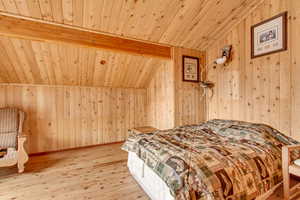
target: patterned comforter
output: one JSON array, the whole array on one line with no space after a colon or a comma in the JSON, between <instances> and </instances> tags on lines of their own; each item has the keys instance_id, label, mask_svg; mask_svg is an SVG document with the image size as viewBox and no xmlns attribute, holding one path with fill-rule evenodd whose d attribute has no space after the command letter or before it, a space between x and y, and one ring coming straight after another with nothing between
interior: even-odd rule
<instances>
[{"instance_id":1,"label":"patterned comforter","mask_svg":"<svg viewBox=\"0 0 300 200\"><path fill-rule=\"evenodd\" d=\"M135 153L167 184L176 200L187 200L191 199L191 194L196 195L196 199L201 200L223 199L230 200L251 200L267 191L282 181L281 162L281 147L290 144L297 144L298 142L286 136L269 126L262 124L255 124L237 121L219 120L213 120L197 125L193 125L178 127L173 129L144 134L136 134L132 131L130 136L123 146L123 150ZM293 152L292 156L297 157L299 152Z\"/></svg>"}]
</instances>

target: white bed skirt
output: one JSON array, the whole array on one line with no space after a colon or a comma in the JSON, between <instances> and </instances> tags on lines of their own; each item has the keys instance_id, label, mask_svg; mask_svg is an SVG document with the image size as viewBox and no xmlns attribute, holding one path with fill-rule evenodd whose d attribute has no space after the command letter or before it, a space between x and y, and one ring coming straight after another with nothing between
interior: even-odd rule
<instances>
[{"instance_id":1,"label":"white bed skirt","mask_svg":"<svg viewBox=\"0 0 300 200\"><path fill-rule=\"evenodd\" d=\"M130 152L128 156L128 162L127 164L130 172L143 189L151 199L152 200L174 200L174 197L170 194L169 189L165 182L151 169L146 165L144 163L135 153Z\"/></svg>"}]
</instances>

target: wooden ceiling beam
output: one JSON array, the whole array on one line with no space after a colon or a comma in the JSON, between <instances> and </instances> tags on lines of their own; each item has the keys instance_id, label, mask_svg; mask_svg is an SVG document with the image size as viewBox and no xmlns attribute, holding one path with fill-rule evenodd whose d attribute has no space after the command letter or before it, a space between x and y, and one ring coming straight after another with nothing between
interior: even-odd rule
<instances>
[{"instance_id":1,"label":"wooden ceiling beam","mask_svg":"<svg viewBox=\"0 0 300 200\"><path fill-rule=\"evenodd\" d=\"M12 15L1 12L0 15L0 35L19 38L23 39L27 39L41 41L45 42L66 43L92 48L104 49L140 55L163 58L166 59L171 59L171 47L164 45L129 39L91 31L85 30L75 27L53 23L36 20L19 16Z\"/></svg>"}]
</instances>

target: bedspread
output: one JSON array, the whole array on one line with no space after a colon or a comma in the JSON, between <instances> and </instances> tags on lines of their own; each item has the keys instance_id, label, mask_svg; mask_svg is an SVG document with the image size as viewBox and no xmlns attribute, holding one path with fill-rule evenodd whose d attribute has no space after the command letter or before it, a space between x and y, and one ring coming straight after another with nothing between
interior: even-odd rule
<instances>
[{"instance_id":1,"label":"bedspread","mask_svg":"<svg viewBox=\"0 0 300 200\"><path fill-rule=\"evenodd\" d=\"M183 126L168 130L158 131L153 133L143 134L135 134L133 131L121 149L136 153L140 159L142 159L168 186L172 195L178 200L190 200L192 192L200 200L222 199L231 200L251 200L267 191L282 181L281 162L281 150L282 146L290 144L297 144L298 142L286 136L268 125L226 120L212 120L205 123L194 125ZM293 152L292 156L297 157L300 152Z\"/></svg>"}]
</instances>

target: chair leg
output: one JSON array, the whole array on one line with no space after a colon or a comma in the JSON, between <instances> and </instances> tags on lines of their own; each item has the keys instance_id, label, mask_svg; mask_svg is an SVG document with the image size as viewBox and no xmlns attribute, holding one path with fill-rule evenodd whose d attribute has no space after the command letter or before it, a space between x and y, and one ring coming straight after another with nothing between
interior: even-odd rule
<instances>
[{"instance_id":1,"label":"chair leg","mask_svg":"<svg viewBox=\"0 0 300 200\"><path fill-rule=\"evenodd\" d=\"M26 137L19 137L18 140L18 169L19 173L22 173L24 170L24 166L25 164L28 160L28 156L24 148L24 142L26 141Z\"/></svg>"},{"instance_id":2,"label":"chair leg","mask_svg":"<svg viewBox=\"0 0 300 200\"><path fill-rule=\"evenodd\" d=\"M18 173L23 173L24 171L24 163L18 162Z\"/></svg>"}]
</instances>

